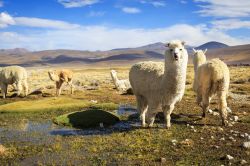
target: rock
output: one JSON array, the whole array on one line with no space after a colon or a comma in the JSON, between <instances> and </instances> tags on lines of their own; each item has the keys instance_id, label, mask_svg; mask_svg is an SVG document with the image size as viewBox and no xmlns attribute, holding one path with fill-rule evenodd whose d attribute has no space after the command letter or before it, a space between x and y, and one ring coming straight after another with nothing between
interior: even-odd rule
<instances>
[{"instance_id":1,"label":"rock","mask_svg":"<svg viewBox=\"0 0 250 166\"><path fill-rule=\"evenodd\" d=\"M217 131L223 131L225 130L221 127L216 128L219 130Z\"/></svg>"},{"instance_id":2,"label":"rock","mask_svg":"<svg viewBox=\"0 0 250 166\"><path fill-rule=\"evenodd\" d=\"M181 145L188 146L193 146L194 142L190 139L185 139L185 140L180 142Z\"/></svg>"},{"instance_id":3,"label":"rock","mask_svg":"<svg viewBox=\"0 0 250 166\"><path fill-rule=\"evenodd\" d=\"M99 123L100 128L104 128L104 127L103 123Z\"/></svg>"},{"instance_id":4,"label":"rock","mask_svg":"<svg viewBox=\"0 0 250 166\"><path fill-rule=\"evenodd\" d=\"M211 139L214 139L214 136L211 136Z\"/></svg>"},{"instance_id":5,"label":"rock","mask_svg":"<svg viewBox=\"0 0 250 166\"><path fill-rule=\"evenodd\" d=\"M188 124L185 126L189 127L191 125Z\"/></svg>"},{"instance_id":6,"label":"rock","mask_svg":"<svg viewBox=\"0 0 250 166\"><path fill-rule=\"evenodd\" d=\"M161 158L161 163L166 163L166 158L162 157Z\"/></svg>"},{"instance_id":7,"label":"rock","mask_svg":"<svg viewBox=\"0 0 250 166\"><path fill-rule=\"evenodd\" d=\"M225 141L225 138L223 137L219 139L222 141Z\"/></svg>"},{"instance_id":8,"label":"rock","mask_svg":"<svg viewBox=\"0 0 250 166\"><path fill-rule=\"evenodd\" d=\"M174 139L170 142L174 143L177 143L177 140Z\"/></svg>"},{"instance_id":9,"label":"rock","mask_svg":"<svg viewBox=\"0 0 250 166\"><path fill-rule=\"evenodd\" d=\"M249 149L250 149L250 142L244 142L242 146L244 147L242 148Z\"/></svg>"},{"instance_id":10,"label":"rock","mask_svg":"<svg viewBox=\"0 0 250 166\"><path fill-rule=\"evenodd\" d=\"M194 126L190 126L191 129L194 129Z\"/></svg>"},{"instance_id":11,"label":"rock","mask_svg":"<svg viewBox=\"0 0 250 166\"><path fill-rule=\"evenodd\" d=\"M234 139L231 135L229 138L230 140L234 140Z\"/></svg>"},{"instance_id":12,"label":"rock","mask_svg":"<svg viewBox=\"0 0 250 166\"><path fill-rule=\"evenodd\" d=\"M92 86L99 86L100 84L101 83L97 80L93 80L90 84Z\"/></svg>"},{"instance_id":13,"label":"rock","mask_svg":"<svg viewBox=\"0 0 250 166\"><path fill-rule=\"evenodd\" d=\"M236 123L239 119L239 117L238 116L234 116L233 119Z\"/></svg>"},{"instance_id":14,"label":"rock","mask_svg":"<svg viewBox=\"0 0 250 166\"><path fill-rule=\"evenodd\" d=\"M237 134L233 134L233 136L237 137L239 135Z\"/></svg>"},{"instance_id":15,"label":"rock","mask_svg":"<svg viewBox=\"0 0 250 166\"><path fill-rule=\"evenodd\" d=\"M247 164L247 161L245 160L241 160L240 163L242 165Z\"/></svg>"},{"instance_id":16,"label":"rock","mask_svg":"<svg viewBox=\"0 0 250 166\"><path fill-rule=\"evenodd\" d=\"M54 89L56 87L53 85L48 85L44 88L49 89Z\"/></svg>"},{"instance_id":17,"label":"rock","mask_svg":"<svg viewBox=\"0 0 250 166\"><path fill-rule=\"evenodd\" d=\"M95 100L91 100L92 103L97 103L97 101Z\"/></svg>"},{"instance_id":18,"label":"rock","mask_svg":"<svg viewBox=\"0 0 250 166\"><path fill-rule=\"evenodd\" d=\"M199 138L202 140L205 138L201 137Z\"/></svg>"},{"instance_id":19,"label":"rock","mask_svg":"<svg viewBox=\"0 0 250 166\"><path fill-rule=\"evenodd\" d=\"M210 108L208 111L209 114L213 114L213 112Z\"/></svg>"},{"instance_id":20,"label":"rock","mask_svg":"<svg viewBox=\"0 0 250 166\"><path fill-rule=\"evenodd\" d=\"M83 87L87 90L98 90L99 89L98 86L85 86Z\"/></svg>"},{"instance_id":21,"label":"rock","mask_svg":"<svg viewBox=\"0 0 250 166\"><path fill-rule=\"evenodd\" d=\"M230 155L226 155L226 159L229 160L233 160L235 158Z\"/></svg>"},{"instance_id":22,"label":"rock","mask_svg":"<svg viewBox=\"0 0 250 166\"><path fill-rule=\"evenodd\" d=\"M240 134L240 137L243 138L246 136L244 134Z\"/></svg>"},{"instance_id":23,"label":"rock","mask_svg":"<svg viewBox=\"0 0 250 166\"><path fill-rule=\"evenodd\" d=\"M110 112L97 109L92 109L94 110L90 110L75 112L71 113L62 115L57 117L53 120L54 122L55 123L59 125L70 126L78 128L82 128L99 127L101 122L105 127L105 125L110 126L108 125L113 125L118 122L120 121L120 120L119 116Z\"/></svg>"},{"instance_id":24,"label":"rock","mask_svg":"<svg viewBox=\"0 0 250 166\"><path fill-rule=\"evenodd\" d=\"M171 141L174 146L176 146L177 140L176 141L175 139Z\"/></svg>"}]
</instances>

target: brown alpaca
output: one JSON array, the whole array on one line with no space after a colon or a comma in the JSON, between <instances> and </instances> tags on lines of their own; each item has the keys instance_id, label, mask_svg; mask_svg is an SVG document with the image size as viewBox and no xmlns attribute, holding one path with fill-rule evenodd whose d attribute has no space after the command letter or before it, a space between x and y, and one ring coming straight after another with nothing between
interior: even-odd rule
<instances>
[{"instance_id":1,"label":"brown alpaca","mask_svg":"<svg viewBox=\"0 0 250 166\"><path fill-rule=\"evenodd\" d=\"M73 83L72 85L73 72L71 70L65 69L60 70L48 71L48 74L51 80L56 82L56 96L60 96L61 92L62 85L65 81L69 86L70 84L71 90L71 94L73 94Z\"/></svg>"}]
</instances>

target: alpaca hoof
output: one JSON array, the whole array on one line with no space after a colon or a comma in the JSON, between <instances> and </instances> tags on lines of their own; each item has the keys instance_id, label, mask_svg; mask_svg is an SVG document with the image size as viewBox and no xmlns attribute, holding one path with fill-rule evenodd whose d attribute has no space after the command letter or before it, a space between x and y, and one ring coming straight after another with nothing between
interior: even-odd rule
<instances>
[{"instance_id":1,"label":"alpaca hoof","mask_svg":"<svg viewBox=\"0 0 250 166\"><path fill-rule=\"evenodd\" d=\"M202 118L205 118L206 116L206 114L204 112L202 115Z\"/></svg>"},{"instance_id":2,"label":"alpaca hoof","mask_svg":"<svg viewBox=\"0 0 250 166\"><path fill-rule=\"evenodd\" d=\"M166 125L165 127L166 129L170 129L171 127L171 125Z\"/></svg>"},{"instance_id":3,"label":"alpaca hoof","mask_svg":"<svg viewBox=\"0 0 250 166\"><path fill-rule=\"evenodd\" d=\"M148 127L151 128L153 127L153 124L149 124Z\"/></svg>"}]
</instances>

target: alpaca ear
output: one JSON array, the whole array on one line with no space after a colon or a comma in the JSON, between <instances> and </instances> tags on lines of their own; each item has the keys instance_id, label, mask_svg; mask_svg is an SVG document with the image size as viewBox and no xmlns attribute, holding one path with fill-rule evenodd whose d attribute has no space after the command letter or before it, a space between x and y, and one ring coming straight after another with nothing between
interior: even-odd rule
<instances>
[{"instance_id":1,"label":"alpaca ear","mask_svg":"<svg viewBox=\"0 0 250 166\"><path fill-rule=\"evenodd\" d=\"M170 45L170 43L168 43L164 46L167 47L171 46Z\"/></svg>"},{"instance_id":2,"label":"alpaca ear","mask_svg":"<svg viewBox=\"0 0 250 166\"><path fill-rule=\"evenodd\" d=\"M193 50L195 54L197 51L194 47Z\"/></svg>"},{"instance_id":3,"label":"alpaca ear","mask_svg":"<svg viewBox=\"0 0 250 166\"><path fill-rule=\"evenodd\" d=\"M206 48L204 51L204 55L207 51L207 50Z\"/></svg>"},{"instance_id":4,"label":"alpaca ear","mask_svg":"<svg viewBox=\"0 0 250 166\"><path fill-rule=\"evenodd\" d=\"M186 42L184 41L183 41L180 43L184 46Z\"/></svg>"}]
</instances>

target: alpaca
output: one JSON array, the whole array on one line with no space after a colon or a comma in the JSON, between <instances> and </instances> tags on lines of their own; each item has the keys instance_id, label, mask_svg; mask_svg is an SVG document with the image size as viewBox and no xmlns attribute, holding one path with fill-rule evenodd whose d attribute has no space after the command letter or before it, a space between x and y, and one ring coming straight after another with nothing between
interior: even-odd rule
<instances>
[{"instance_id":1,"label":"alpaca","mask_svg":"<svg viewBox=\"0 0 250 166\"><path fill-rule=\"evenodd\" d=\"M164 116L166 123L166 127L170 128L171 124L170 121L171 117L170 116L177 102L181 101L184 94L185 88L186 74L188 58L188 53L184 47L184 43L178 40L174 40L167 44L168 49L165 53L165 65L160 62L141 62L136 64L131 67L129 74L129 79L134 93L136 97L138 111L140 114L142 126L145 127L147 122L149 127L152 127L157 113L158 112L163 110Z\"/></svg>"},{"instance_id":2,"label":"alpaca","mask_svg":"<svg viewBox=\"0 0 250 166\"><path fill-rule=\"evenodd\" d=\"M48 71L49 78L53 81L57 82L56 83L56 96L60 96L61 92L62 85L65 81L69 86L70 84L71 90L71 94L73 94L73 83L72 85L73 72L71 70L65 69L61 69L63 70Z\"/></svg>"},{"instance_id":3,"label":"alpaca","mask_svg":"<svg viewBox=\"0 0 250 166\"><path fill-rule=\"evenodd\" d=\"M24 93L26 97L28 94L28 89L27 76L27 72L25 68L18 66L7 66L9 67L4 67L0 68L0 84L3 97L4 98L6 98L7 94L8 85L11 85L16 88L17 92L17 96L20 96L21 93L24 88ZM15 85L15 86L13 85L14 83Z\"/></svg>"},{"instance_id":4,"label":"alpaca","mask_svg":"<svg viewBox=\"0 0 250 166\"><path fill-rule=\"evenodd\" d=\"M226 64L219 59L217 58L213 59L209 61L206 61L205 51L199 50L195 50L194 48L194 57L193 59L195 75L194 76L194 83L193 88L196 93L197 93L197 104L201 106L203 110L203 115L201 116L205 117L206 113L209 109L209 105L211 98L215 95L217 95L219 100L219 109L222 122L223 125L228 125L227 116L227 111L231 111L230 110L227 106L227 102L226 100L228 93L229 88L230 78L229 70Z\"/></svg>"},{"instance_id":5,"label":"alpaca","mask_svg":"<svg viewBox=\"0 0 250 166\"><path fill-rule=\"evenodd\" d=\"M129 88L130 90L131 86L130 83L128 79L120 80L119 80L117 76L117 72L115 70L111 70L111 76L114 84L117 90L121 92L126 92Z\"/></svg>"}]
</instances>

